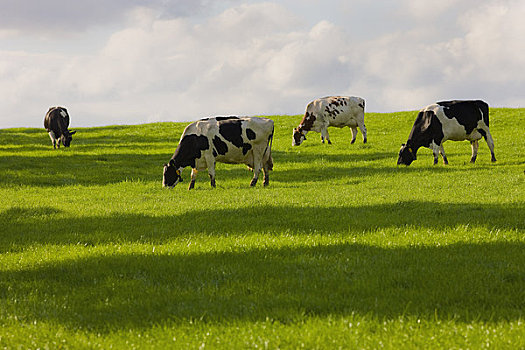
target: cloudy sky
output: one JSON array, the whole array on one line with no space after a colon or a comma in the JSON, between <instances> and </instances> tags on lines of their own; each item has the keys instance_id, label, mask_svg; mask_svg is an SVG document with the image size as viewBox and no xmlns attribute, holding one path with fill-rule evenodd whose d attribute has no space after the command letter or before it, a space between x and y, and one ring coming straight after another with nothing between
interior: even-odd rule
<instances>
[{"instance_id":1,"label":"cloudy sky","mask_svg":"<svg viewBox=\"0 0 525 350\"><path fill-rule=\"evenodd\" d=\"M386 112L418 109L437 100L481 98L492 106L525 107L525 0L288 0L278 1L236 0L0 0L0 127L40 127L48 107L58 105L67 107L72 117L71 127L143 123L157 121L190 121L211 115L226 114L258 115L301 114L309 100L328 95L356 95L367 99L367 111Z\"/></svg>"}]
</instances>

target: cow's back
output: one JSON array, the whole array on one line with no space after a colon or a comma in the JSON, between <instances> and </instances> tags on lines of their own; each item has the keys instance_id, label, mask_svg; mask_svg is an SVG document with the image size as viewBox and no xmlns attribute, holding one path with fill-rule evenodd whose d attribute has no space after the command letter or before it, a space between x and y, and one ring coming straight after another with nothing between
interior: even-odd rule
<instances>
[{"instance_id":1,"label":"cow's back","mask_svg":"<svg viewBox=\"0 0 525 350\"><path fill-rule=\"evenodd\" d=\"M245 123L246 126L245 133L248 140L254 143L258 144L263 143L263 144L268 142L270 137L273 135L274 127L274 121L270 119L262 117L248 117L246 118L241 118Z\"/></svg>"},{"instance_id":2,"label":"cow's back","mask_svg":"<svg viewBox=\"0 0 525 350\"><path fill-rule=\"evenodd\" d=\"M69 118L69 114L66 112L62 113L62 109L59 107L51 107L46 114L44 121L44 127L49 131L53 131L57 137L61 135L68 127L70 122Z\"/></svg>"},{"instance_id":3,"label":"cow's back","mask_svg":"<svg viewBox=\"0 0 525 350\"><path fill-rule=\"evenodd\" d=\"M307 107L307 113L312 114L315 116L320 125L324 124L325 125L337 127L343 127L347 126L354 127L358 125L358 121L364 121L364 110L365 102L363 98L352 96L332 96L313 100ZM314 125L313 129L315 130L317 125Z\"/></svg>"}]
</instances>

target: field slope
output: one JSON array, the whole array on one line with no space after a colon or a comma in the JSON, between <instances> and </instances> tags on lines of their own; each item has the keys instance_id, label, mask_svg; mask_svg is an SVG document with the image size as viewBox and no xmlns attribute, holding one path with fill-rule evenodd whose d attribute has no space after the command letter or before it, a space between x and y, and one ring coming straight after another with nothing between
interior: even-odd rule
<instances>
[{"instance_id":1,"label":"field slope","mask_svg":"<svg viewBox=\"0 0 525 350\"><path fill-rule=\"evenodd\" d=\"M469 142L447 142L445 146L450 164L433 166L431 150L422 148L411 167L396 167L397 151L409 134L416 112L365 115L370 141L363 145L361 136L350 146L350 129L329 129L333 145L321 144L319 134L311 133L301 146L291 148L292 128L298 125L301 116L275 116L274 165L269 187L249 188L251 174L244 165L217 165L217 189L210 188L207 174L200 173L194 191L187 191L189 168L183 172L184 182L172 190L161 188L162 165L171 158L185 124L179 122L78 129L70 149L53 150L45 129L0 129L0 348L226 348L493 348L525 348L525 109L491 109L491 126L498 161L492 165L487 144L481 140L477 164L471 165Z\"/></svg>"}]
</instances>

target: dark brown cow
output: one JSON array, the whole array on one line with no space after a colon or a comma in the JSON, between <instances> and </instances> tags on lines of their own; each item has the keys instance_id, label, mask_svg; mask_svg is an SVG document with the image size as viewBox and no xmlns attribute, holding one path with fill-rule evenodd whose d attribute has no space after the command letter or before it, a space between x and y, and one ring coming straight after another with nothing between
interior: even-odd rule
<instances>
[{"instance_id":1,"label":"dark brown cow","mask_svg":"<svg viewBox=\"0 0 525 350\"><path fill-rule=\"evenodd\" d=\"M69 131L68 128L70 122L70 118L66 108L62 107L50 107L44 119L44 126L48 132L52 142L54 148L60 147L60 141L65 147L69 147L72 140L72 135L76 133L76 131Z\"/></svg>"}]
</instances>

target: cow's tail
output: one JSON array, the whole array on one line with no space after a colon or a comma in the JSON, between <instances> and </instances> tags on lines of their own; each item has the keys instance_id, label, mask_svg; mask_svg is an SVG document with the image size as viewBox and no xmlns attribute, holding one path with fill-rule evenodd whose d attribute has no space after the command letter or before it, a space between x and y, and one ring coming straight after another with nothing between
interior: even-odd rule
<instances>
[{"instance_id":1,"label":"cow's tail","mask_svg":"<svg viewBox=\"0 0 525 350\"><path fill-rule=\"evenodd\" d=\"M480 111L481 111L484 123L489 127L489 108L488 104L483 101L476 101L478 102L477 104Z\"/></svg>"},{"instance_id":2,"label":"cow's tail","mask_svg":"<svg viewBox=\"0 0 525 350\"><path fill-rule=\"evenodd\" d=\"M270 152L269 153L267 161L267 166L268 170L273 170L273 161L271 153L272 144L273 142L274 130L274 126L272 126L272 132L270 136L269 137L269 148L267 145L267 149L266 152Z\"/></svg>"}]
</instances>

